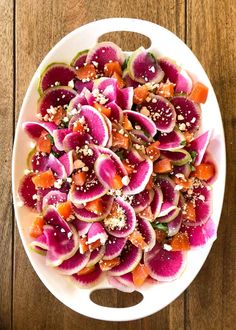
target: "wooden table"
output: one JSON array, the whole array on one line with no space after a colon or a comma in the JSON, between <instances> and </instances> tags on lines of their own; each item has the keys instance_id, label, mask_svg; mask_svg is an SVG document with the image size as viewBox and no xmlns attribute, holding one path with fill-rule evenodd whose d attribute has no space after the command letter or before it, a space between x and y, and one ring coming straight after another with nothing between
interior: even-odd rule
<instances>
[{"instance_id":1,"label":"wooden table","mask_svg":"<svg viewBox=\"0 0 236 330\"><path fill-rule=\"evenodd\" d=\"M39 0L0 0L0 45L1 49L0 72L0 155L1 163L0 180L1 184L0 247L0 329L22 329L27 330L40 329L105 329L148 329L201 329L236 329L236 263L235 259L236 247L236 204L235 200L236 190L236 149L234 144L236 140L236 86L235 54L236 48L236 0L209 1L193 0L163 0L159 1L99 0L84 1L80 0L61 1ZM11 157L14 129L25 92L32 76L42 59L55 43L75 28L93 20L115 16L141 18L155 22L171 30L184 40L199 58L210 78L216 92L221 109L226 134L228 165L224 206L217 240L204 266L193 283L177 300L160 312L144 319L126 323L112 323L93 320L77 314L63 305L52 296L40 281L30 265L22 246L14 219L11 196ZM126 39L119 38L116 40L123 46L139 46L140 40L135 39L128 43ZM121 294L113 294L118 306L122 301Z\"/></svg>"}]
</instances>

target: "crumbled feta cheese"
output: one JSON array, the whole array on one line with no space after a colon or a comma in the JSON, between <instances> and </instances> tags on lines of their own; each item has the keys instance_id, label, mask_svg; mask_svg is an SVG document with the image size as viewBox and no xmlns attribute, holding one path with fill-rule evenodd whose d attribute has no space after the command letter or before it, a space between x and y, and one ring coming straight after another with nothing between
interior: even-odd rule
<instances>
[{"instance_id":1,"label":"crumbled feta cheese","mask_svg":"<svg viewBox=\"0 0 236 330\"><path fill-rule=\"evenodd\" d=\"M149 116L150 115L150 111L146 108L148 107L142 107L140 111L140 113L146 116Z\"/></svg>"},{"instance_id":2,"label":"crumbled feta cheese","mask_svg":"<svg viewBox=\"0 0 236 330\"><path fill-rule=\"evenodd\" d=\"M82 166L82 171L86 172L90 169L86 166L84 166L83 168Z\"/></svg>"},{"instance_id":3,"label":"crumbled feta cheese","mask_svg":"<svg viewBox=\"0 0 236 330\"><path fill-rule=\"evenodd\" d=\"M37 194L34 194L32 197L33 200L37 200Z\"/></svg>"},{"instance_id":4,"label":"crumbled feta cheese","mask_svg":"<svg viewBox=\"0 0 236 330\"><path fill-rule=\"evenodd\" d=\"M124 186L127 186L129 184L130 180L128 176L126 176L122 177L122 180L121 180Z\"/></svg>"},{"instance_id":5,"label":"crumbled feta cheese","mask_svg":"<svg viewBox=\"0 0 236 330\"><path fill-rule=\"evenodd\" d=\"M64 117L63 120L65 123L69 121L68 117Z\"/></svg>"},{"instance_id":6,"label":"crumbled feta cheese","mask_svg":"<svg viewBox=\"0 0 236 330\"><path fill-rule=\"evenodd\" d=\"M31 173L32 171L28 169L25 169L24 172L25 175L27 175Z\"/></svg>"},{"instance_id":7,"label":"crumbled feta cheese","mask_svg":"<svg viewBox=\"0 0 236 330\"><path fill-rule=\"evenodd\" d=\"M74 83L73 79L69 81L68 84L69 87L74 88Z\"/></svg>"},{"instance_id":8,"label":"crumbled feta cheese","mask_svg":"<svg viewBox=\"0 0 236 330\"><path fill-rule=\"evenodd\" d=\"M84 167L85 166L85 162L84 164L81 160L77 159L76 161L75 159L73 166L74 164L74 169L79 169Z\"/></svg>"},{"instance_id":9,"label":"crumbled feta cheese","mask_svg":"<svg viewBox=\"0 0 236 330\"><path fill-rule=\"evenodd\" d=\"M149 71L153 73L155 73L155 67L153 66L149 68Z\"/></svg>"},{"instance_id":10,"label":"crumbled feta cheese","mask_svg":"<svg viewBox=\"0 0 236 330\"><path fill-rule=\"evenodd\" d=\"M168 244L164 244L163 247L163 249L167 251L171 251L172 249L172 247Z\"/></svg>"},{"instance_id":11,"label":"crumbled feta cheese","mask_svg":"<svg viewBox=\"0 0 236 330\"><path fill-rule=\"evenodd\" d=\"M69 183L73 182L72 181L72 178L69 177L65 180Z\"/></svg>"},{"instance_id":12,"label":"crumbled feta cheese","mask_svg":"<svg viewBox=\"0 0 236 330\"><path fill-rule=\"evenodd\" d=\"M181 114L177 116L177 119L180 120L184 120L184 118Z\"/></svg>"},{"instance_id":13,"label":"crumbled feta cheese","mask_svg":"<svg viewBox=\"0 0 236 330\"><path fill-rule=\"evenodd\" d=\"M63 180L61 179L57 179L54 183L54 187L58 189L60 189L63 182Z\"/></svg>"},{"instance_id":14,"label":"crumbled feta cheese","mask_svg":"<svg viewBox=\"0 0 236 330\"><path fill-rule=\"evenodd\" d=\"M185 123L181 123L180 125L179 123L179 129L182 131L186 130L186 126Z\"/></svg>"},{"instance_id":15,"label":"crumbled feta cheese","mask_svg":"<svg viewBox=\"0 0 236 330\"><path fill-rule=\"evenodd\" d=\"M181 185L175 185L174 190L178 191L184 188L183 187L182 185Z\"/></svg>"},{"instance_id":16,"label":"crumbled feta cheese","mask_svg":"<svg viewBox=\"0 0 236 330\"><path fill-rule=\"evenodd\" d=\"M183 173L177 173L174 175L178 178L185 179L185 177Z\"/></svg>"}]
</instances>

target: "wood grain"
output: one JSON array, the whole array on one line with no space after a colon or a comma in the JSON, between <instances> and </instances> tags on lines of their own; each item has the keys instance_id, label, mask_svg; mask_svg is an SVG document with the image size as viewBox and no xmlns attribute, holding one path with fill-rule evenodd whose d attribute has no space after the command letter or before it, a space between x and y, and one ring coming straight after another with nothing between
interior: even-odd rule
<instances>
[{"instance_id":1,"label":"wood grain","mask_svg":"<svg viewBox=\"0 0 236 330\"><path fill-rule=\"evenodd\" d=\"M188 7L187 40L189 45L198 57L205 68L215 90L222 113L225 131L227 148L227 178L225 196L225 200L218 234L218 238L205 264L200 273L188 290L186 315L187 323L187 329L235 329L236 317L236 278L235 274L236 270L236 243L235 239L236 227L235 217L236 213L235 195L236 191L236 173L235 169L236 159L236 151L235 147L236 135L236 91L233 87L236 83L235 54L236 44L235 33L236 35L236 5L235 1L205 1L191 0Z\"/></svg>"},{"instance_id":2,"label":"wood grain","mask_svg":"<svg viewBox=\"0 0 236 330\"><path fill-rule=\"evenodd\" d=\"M14 80L13 35L13 1L4 0L0 2L0 43L1 47L0 68L0 140L0 160L1 164L0 179L1 210L0 217L0 259L1 263L0 270L0 329L9 329L11 326L11 312L12 290L12 232L13 228L12 223L12 210L11 187L11 169L10 165L11 157L13 133L13 112L14 106L13 102Z\"/></svg>"}]
</instances>

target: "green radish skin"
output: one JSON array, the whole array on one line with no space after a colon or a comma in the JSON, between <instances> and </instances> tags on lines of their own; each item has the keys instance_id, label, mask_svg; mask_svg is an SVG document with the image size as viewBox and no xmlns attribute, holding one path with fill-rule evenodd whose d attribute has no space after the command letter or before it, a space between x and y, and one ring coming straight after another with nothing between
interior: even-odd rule
<instances>
[{"instance_id":1,"label":"green radish skin","mask_svg":"<svg viewBox=\"0 0 236 330\"><path fill-rule=\"evenodd\" d=\"M87 54L89 50L87 49L80 51L75 55L70 64L72 67L76 67L76 63L80 58L81 57L85 55L87 55Z\"/></svg>"},{"instance_id":2,"label":"green radish skin","mask_svg":"<svg viewBox=\"0 0 236 330\"><path fill-rule=\"evenodd\" d=\"M162 158L168 158L171 162L174 165L181 166L186 164L192 161L191 155L186 151L187 150L182 149L175 150L169 151L162 151L162 156L165 156ZM183 157L182 159L174 160L174 154L176 154L179 153L183 155Z\"/></svg>"}]
</instances>

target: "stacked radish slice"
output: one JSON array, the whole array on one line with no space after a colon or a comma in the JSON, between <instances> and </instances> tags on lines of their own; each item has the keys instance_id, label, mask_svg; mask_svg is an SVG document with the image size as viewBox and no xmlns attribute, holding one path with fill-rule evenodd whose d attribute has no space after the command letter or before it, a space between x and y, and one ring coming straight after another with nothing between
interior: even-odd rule
<instances>
[{"instance_id":1,"label":"stacked radish slice","mask_svg":"<svg viewBox=\"0 0 236 330\"><path fill-rule=\"evenodd\" d=\"M128 58L116 44L104 42L75 56L70 65L63 63L54 63L48 66L42 74L39 83L39 98L36 121L24 123L24 130L35 142L35 147L29 153L26 172L19 186L19 194L25 206L38 213L29 230L32 239L31 248L37 252L46 255L46 264L72 279L81 287L95 286L105 273L110 284L121 290L130 292L143 285L149 277L157 281L170 281L176 279L184 269L187 250L200 246L216 236L214 224L211 218L211 188L209 184L215 178L215 169L212 159L206 152L210 139L210 131L201 135L197 134L201 121L201 111L200 104L206 101L208 88L199 82L194 84L187 72L168 58L158 58L141 47Z\"/></svg>"}]
</instances>

